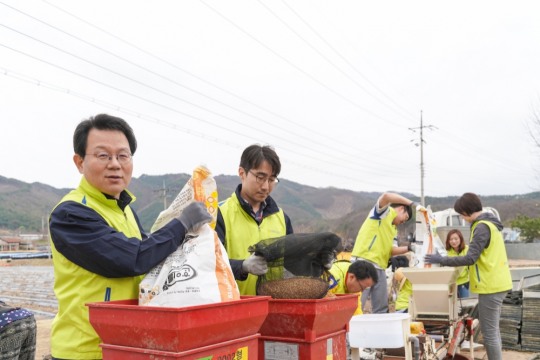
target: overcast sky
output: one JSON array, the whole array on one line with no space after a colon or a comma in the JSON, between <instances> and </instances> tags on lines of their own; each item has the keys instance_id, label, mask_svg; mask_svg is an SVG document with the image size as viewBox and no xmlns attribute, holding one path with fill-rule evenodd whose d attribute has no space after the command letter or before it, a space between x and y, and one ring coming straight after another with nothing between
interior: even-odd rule
<instances>
[{"instance_id":1,"label":"overcast sky","mask_svg":"<svg viewBox=\"0 0 540 360\"><path fill-rule=\"evenodd\" d=\"M318 0L172 1L111 0L77 1L68 0L28 1L0 0L0 175L28 182L40 182L56 187L74 188L81 178L72 161L72 132L80 120L104 112L124 118L133 126L140 145L134 157L134 176L190 173L197 164L206 164L214 174L236 175L242 150L252 143L271 144L283 162L280 177L306 185L379 192L390 190L421 195L421 168L420 125L423 118L424 196L452 196L471 191L484 195L524 194L540 189L538 174L539 153L526 128L540 104L540 1L322 1Z\"/></svg>"}]
</instances>

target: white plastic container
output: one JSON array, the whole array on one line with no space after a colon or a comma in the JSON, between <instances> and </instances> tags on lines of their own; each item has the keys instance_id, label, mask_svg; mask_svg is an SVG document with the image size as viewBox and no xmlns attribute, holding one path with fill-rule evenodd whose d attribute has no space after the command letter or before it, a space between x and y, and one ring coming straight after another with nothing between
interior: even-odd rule
<instances>
[{"instance_id":1,"label":"white plastic container","mask_svg":"<svg viewBox=\"0 0 540 360\"><path fill-rule=\"evenodd\" d=\"M354 348L397 348L404 347L410 334L410 314L406 313L390 313L386 314L365 314L353 316L349 323L349 338L350 346Z\"/></svg>"}]
</instances>

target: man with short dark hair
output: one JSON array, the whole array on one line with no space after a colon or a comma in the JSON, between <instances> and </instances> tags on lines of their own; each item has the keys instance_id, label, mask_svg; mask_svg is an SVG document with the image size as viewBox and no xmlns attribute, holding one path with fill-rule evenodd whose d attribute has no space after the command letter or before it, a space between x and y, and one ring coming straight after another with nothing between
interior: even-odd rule
<instances>
[{"instance_id":1,"label":"man with short dark hair","mask_svg":"<svg viewBox=\"0 0 540 360\"><path fill-rule=\"evenodd\" d=\"M378 282L379 278L376 269L373 264L365 261L357 261L352 263L347 260L336 260L333 264L330 270L329 270L332 275L328 293L335 294L361 293L365 290L371 287ZM360 301L354 315L362 314L362 309Z\"/></svg>"},{"instance_id":2,"label":"man with short dark hair","mask_svg":"<svg viewBox=\"0 0 540 360\"><path fill-rule=\"evenodd\" d=\"M426 209L417 203L401 195L389 192L385 192L380 196L359 230L353 249L351 259L353 261L366 261L371 263L376 267L380 281L366 291L362 292L362 307L370 297L371 301L372 313L388 313L388 293L385 270L388 266L389 260L391 256L400 255L412 250L411 245L407 246L394 247L393 242L397 235L397 226L404 223L410 219L412 215L412 207L414 206L418 209Z\"/></svg>"},{"instance_id":3,"label":"man with short dark hair","mask_svg":"<svg viewBox=\"0 0 540 360\"><path fill-rule=\"evenodd\" d=\"M263 257L248 252L248 248L263 239L279 237L293 233L291 221L270 195L277 185L281 166L280 159L272 147L255 144L247 147L242 153L238 172L241 182L231 196L219 204L217 218L216 231L227 252L235 278L239 287L241 295L256 295L256 283L258 275L264 275L268 269L266 261Z\"/></svg>"},{"instance_id":4,"label":"man with short dark hair","mask_svg":"<svg viewBox=\"0 0 540 360\"><path fill-rule=\"evenodd\" d=\"M54 291L58 301L58 311L51 327L51 351L53 359L102 359L99 337L89 322L89 312L86 303L113 300L137 299L141 277L161 262L183 243L188 232L210 222L212 218L202 203L195 202L188 205L178 217L150 235L146 235L135 212L130 206L136 197L127 189L131 180L133 169L133 158L137 144L132 128L123 119L105 114L101 114L79 122L73 136L74 162L82 177L78 187L65 195L52 211L49 222L49 229L54 271Z\"/></svg>"}]
</instances>

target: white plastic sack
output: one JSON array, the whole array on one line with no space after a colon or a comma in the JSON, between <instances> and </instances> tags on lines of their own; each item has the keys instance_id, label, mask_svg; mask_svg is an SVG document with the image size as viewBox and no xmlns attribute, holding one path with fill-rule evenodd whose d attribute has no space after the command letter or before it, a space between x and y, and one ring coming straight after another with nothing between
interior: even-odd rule
<instances>
[{"instance_id":1,"label":"white plastic sack","mask_svg":"<svg viewBox=\"0 0 540 360\"><path fill-rule=\"evenodd\" d=\"M169 221L179 216L185 207L193 201L200 201L205 203L209 212L214 218L213 222L205 225L196 231L188 233L184 242L180 247L146 275L139 285L139 305L156 306L170 306L174 307L206 304L240 299L239 291L232 272L226 251L214 230L215 222L217 215L217 189L216 184L209 170L202 166L198 166L194 171L192 176L170 206L161 213L152 227L152 232L162 227Z\"/></svg>"},{"instance_id":2,"label":"white plastic sack","mask_svg":"<svg viewBox=\"0 0 540 360\"><path fill-rule=\"evenodd\" d=\"M147 274L140 284L139 305L156 306L170 306L174 307L206 304L234 300L238 300L240 297L238 288L231 270L228 257L224 248L216 233L207 223L196 232L190 233L186 236L186 240L179 249L166 258L164 262Z\"/></svg>"},{"instance_id":3,"label":"white plastic sack","mask_svg":"<svg viewBox=\"0 0 540 360\"><path fill-rule=\"evenodd\" d=\"M422 268L431 266L434 267L440 266L437 264L429 265L424 263L424 256L427 254L431 254L436 252L444 256L448 255L445 247L437 233L437 222L433 214L430 206L428 206L425 211L416 210L416 242L415 257L417 261L415 261L416 267Z\"/></svg>"}]
</instances>

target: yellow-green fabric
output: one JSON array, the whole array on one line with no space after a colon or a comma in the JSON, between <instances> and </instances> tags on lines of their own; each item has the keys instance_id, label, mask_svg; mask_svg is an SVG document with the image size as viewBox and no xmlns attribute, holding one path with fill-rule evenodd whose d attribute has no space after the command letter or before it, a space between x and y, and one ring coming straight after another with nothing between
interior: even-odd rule
<instances>
[{"instance_id":1,"label":"yellow-green fabric","mask_svg":"<svg viewBox=\"0 0 540 360\"><path fill-rule=\"evenodd\" d=\"M465 284L469 282L469 270L467 266L464 266L456 281L456 284L459 285ZM447 252L447 256L452 257L459 256L463 256L467 254L469 248L466 244L465 247L463 251L459 253L452 248L450 248Z\"/></svg>"},{"instance_id":2,"label":"yellow-green fabric","mask_svg":"<svg viewBox=\"0 0 540 360\"><path fill-rule=\"evenodd\" d=\"M347 294L346 276L349 268L352 262L345 260L339 260L334 263L329 271L334 278L337 283L337 285L330 289L328 293L335 294ZM362 309L361 303L360 292L358 298L358 305L353 315L358 315L363 314Z\"/></svg>"},{"instance_id":3,"label":"yellow-green fabric","mask_svg":"<svg viewBox=\"0 0 540 360\"><path fill-rule=\"evenodd\" d=\"M138 298L138 286L142 276L121 278L106 278L86 270L70 261L57 251L51 240L51 247L54 266L54 291L58 300L59 310L53 321L51 331L51 341L52 357L66 359L102 359L102 352L99 346L100 339L89 321L89 311L85 303L104 301L107 293L110 300L134 299ZM78 188L67 194L60 202L73 201L88 206L100 214L112 228L122 232L127 236L141 239L141 235L134 216L129 206L125 208L125 212L118 207L116 201L107 198L83 178Z\"/></svg>"},{"instance_id":4,"label":"yellow-green fabric","mask_svg":"<svg viewBox=\"0 0 540 360\"><path fill-rule=\"evenodd\" d=\"M471 235L470 242L474 241L474 232L476 227L481 223L485 224L489 227L491 234L489 246L484 249L475 264L470 267L470 290L475 293L482 294L489 294L512 290L512 281L504 241L502 234L492 222L480 220L471 227Z\"/></svg>"},{"instance_id":5,"label":"yellow-green fabric","mask_svg":"<svg viewBox=\"0 0 540 360\"><path fill-rule=\"evenodd\" d=\"M219 207L223 218L226 230L225 241L225 248L230 259L246 259L251 255L248 250L249 247L264 239L286 236L286 229L285 216L282 208L276 213L265 217L259 225L250 215L244 211L235 193L234 193ZM241 295L256 295L256 286L257 276L249 274L247 280L237 280L237 282Z\"/></svg>"},{"instance_id":6,"label":"yellow-green fabric","mask_svg":"<svg viewBox=\"0 0 540 360\"><path fill-rule=\"evenodd\" d=\"M397 217L397 213L393 207L388 208L389 213L383 219L374 219L370 218L371 214L366 218L359 231L353 248L352 255L353 256L368 260L376 264L382 269L388 268L388 262L392 254L393 241L397 234L397 227L391 223Z\"/></svg>"},{"instance_id":7,"label":"yellow-green fabric","mask_svg":"<svg viewBox=\"0 0 540 360\"><path fill-rule=\"evenodd\" d=\"M413 290L412 285L412 283L407 279L405 279L403 286L399 290L397 298L395 304L395 310L401 310L408 309L409 305L409 300L412 295Z\"/></svg>"}]
</instances>

